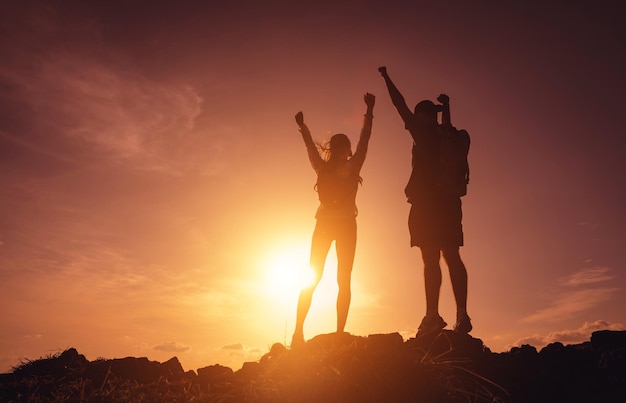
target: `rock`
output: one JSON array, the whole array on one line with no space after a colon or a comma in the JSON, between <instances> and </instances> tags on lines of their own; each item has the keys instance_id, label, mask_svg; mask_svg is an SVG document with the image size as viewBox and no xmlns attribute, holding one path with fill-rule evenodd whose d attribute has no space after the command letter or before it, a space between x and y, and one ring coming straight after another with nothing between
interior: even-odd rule
<instances>
[{"instance_id":1,"label":"rock","mask_svg":"<svg viewBox=\"0 0 626 403\"><path fill-rule=\"evenodd\" d=\"M598 352L600 356L598 362L599 367L622 375L626 374L626 331L617 331L604 330L600 331L592 332L591 343L594 351Z\"/></svg>"},{"instance_id":2,"label":"rock","mask_svg":"<svg viewBox=\"0 0 626 403\"><path fill-rule=\"evenodd\" d=\"M71 373L76 373L80 372L86 367L88 362L84 355L78 354L77 349L71 348L61 353L59 356L41 359L34 361L30 361L20 366L14 371L14 375L19 377L36 376L51 376L56 379L64 377Z\"/></svg>"},{"instance_id":3,"label":"rock","mask_svg":"<svg viewBox=\"0 0 626 403\"><path fill-rule=\"evenodd\" d=\"M258 377L261 373L263 368L261 364L257 362L244 362L242 368L236 372L236 374L238 379L245 379L249 380Z\"/></svg>"},{"instance_id":4,"label":"rock","mask_svg":"<svg viewBox=\"0 0 626 403\"><path fill-rule=\"evenodd\" d=\"M57 356L28 362L6 376L0 376L0 401L52 401L62 395L72 401L87 401L103 397L102 392L111 400L114 393L136 393L147 401L158 396L170 399L182 395L189 399L179 401L313 401L336 402L357 401L432 402L471 401L525 402L536 401L553 402L623 401L626 396L626 342L623 332L594 332L591 341L566 346L558 342L547 345L539 353L534 346L522 345L504 353L492 353L480 340L469 335L445 331L430 337L413 338L404 342L398 333L372 335L364 337L335 333L317 336L297 348L289 349L277 342L259 362L247 362L236 372L218 364L185 373L176 357L161 364L144 358L128 358L89 362L73 348Z\"/></svg>"},{"instance_id":5,"label":"rock","mask_svg":"<svg viewBox=\"0 0 626 403\"><path fill-rule=\"evenodd\" d=\"M270 351L261 358L260 361L261 364L265 364L269 361L274 360L279 358L283 355L288 352L288 350L283 344L279 343L274 343L270 349Z\"/></svg>"},{"instance_id":6,"label":"rock","mask_svg":"<svg viewBox=\"0 0 626 403\"><path fill-rule=\"evenodd\" d=\"M183 368L177 357L172 357L171 359L165 362L160 365L161 376L169 380L173 380L180 379L185 373Z\"/></svg>"},{"instance_id":7,"label":"rock","mask_svg":"<svg viewBox=\"0 0 626 403\"><path fill-rule=\"evenodd\" d=\"M143 384L148 384L159 380L166 379L172 381L183 378L185 373L178 359L174 357L164 363L160 363L156 361L151 361L144 357L137 358L133 357L127 357L122 359L102 360L98 360L89 364L86 372L87 376L93 379L98 384L105 382L107 378L114 377L134 381Z\"/></svg>"},{"instance_id":8,"label":"rock","mask_svg":"<svg viewBox=\"0 0 626 403\"><path fill-rule=\"evenodd\" d=\"M591 338L591 343L594 349L600 352L606 352L626 347L626 331L620 331L602 330L593 332Z\"/></svg>"},{"instance_id":9,"label":"rock","mask_svg":"<svg viewBox=\"0 0 626 403\"><path fill-rule=\"evenodd\" d=\"M396 332L397 333L385 334L372 334L367 337L367 343L366 347L369 349L394 349L401 348L404 342L403 338L400 334Z\"/></svg>"},{"instance_id":10,"label":"rock","mask_svg":"<svg viewBox=\"0 0 626 403\"><path fill-rule=\"evenodd\" d=\"M233 376L234 372L231 368L217 364L198 369L197 383L204 385L208 385L220 383L229 382Z\"/></svg>"},{"instance_id":11,"label":"rock","mask_svg":"<svg viewBox=\"0 0 626 403\"><path fill-rule=\"evenodd\" d=\"M442 332L434 334L429 337L419 337L409 339L406 343L406 347L414 354L424 360L437 360L443 359L456 361L460 360L475 360L481 357L486 350L483 344L482 340L474 338L467 334L458 333L450 330L443 330Z\"/></svg>"},{"instance_id":12,"label":"rock","mask_svg":"<svg viewBox=\"0 0 626 403\"><path fill-rule=\"evenodd\" d=\"M360 336L355 336L348 333L330 333L328 334L320 334L305 343L304 348L309 350L342 348L350 346L363 345L365 344L365 338Z\"/></svg>"}]
</instances>

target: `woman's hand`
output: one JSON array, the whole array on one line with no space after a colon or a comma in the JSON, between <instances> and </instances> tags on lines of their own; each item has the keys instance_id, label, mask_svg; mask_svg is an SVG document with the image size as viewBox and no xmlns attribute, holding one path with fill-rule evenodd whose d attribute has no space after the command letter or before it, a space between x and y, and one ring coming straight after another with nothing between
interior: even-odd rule
<instances>
[{"instance_id":1,"label":"woman's hand","mask_svg":"<svg viewBox=\"0 0 626 403\"><path fill-rule=\"evenodd\" d=\"M370 110L374 107L375 101L375 95L374 95L370 93L366 93L364 96L364 100L368 108L368 110Z\"/></svg>"}]
</instances>

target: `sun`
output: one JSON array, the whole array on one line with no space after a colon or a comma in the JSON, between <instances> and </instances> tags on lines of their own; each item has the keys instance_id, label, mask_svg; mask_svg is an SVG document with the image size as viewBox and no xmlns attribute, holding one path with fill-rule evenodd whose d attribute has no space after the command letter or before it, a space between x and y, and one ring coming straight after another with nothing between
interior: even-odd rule
<instances>
[{"instance_id":1,"label":"sun","mask_svg":"<svg viewBox=\"0 0 626 403\"><path fill-rule=\"evenodd\" d=\"M265 257L261 266L261 276L258 283L257 288L273 309L277 309L294 319L300 292L305 287L313 284L315 277L313 270L309 267L310 242L294 240L285 242L276 243L274 248L267 249ZM307 320L310 329L324 329L331 325L335 317L331 314L337 298L336 267L336 258L333 253L329 253L323 276L315 291Z\"/></svg>"},{"instance_id":2,"label":"sun","mask_svg":"<svg viewBox=\"0 0 626 403\"><path fill-rule=\"evenodd\" d=\"M307 245L291 245L274 252L272 255L268 256L264 269L265 277L265 290L272 296L281 299L292 298L296 298L301 289L311 284L314 279L313 273L308 264L309 258L309 253Z\"/></svg>"}]
</instances>

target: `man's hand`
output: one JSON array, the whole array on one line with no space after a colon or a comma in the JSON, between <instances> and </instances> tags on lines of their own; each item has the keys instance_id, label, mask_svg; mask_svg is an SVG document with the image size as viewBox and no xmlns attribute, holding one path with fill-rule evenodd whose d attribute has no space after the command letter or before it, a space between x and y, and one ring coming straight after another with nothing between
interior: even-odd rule
<instances>
[{"instance_id":1,"label":"man's hand","mask_svg":"<svg viewBox=\"0 0 626 403\"><path fill-rule=\"evenodd\" d=\"M366 93L364 96L364 100L368 108L368 110L370 110L374 107L375 101L375 95L374 95L370 93Z\"/></svg>"},{"instance_id":2,"label":"man's hand","mask_svg":"<svg viewBox=\"0 0 626 403\"><path fill-rule=\"evenodd\" d=\"M449 103L449 96L445 94L440 94L437 98L437 99L440 103L445 105Z\"/></svg>"},{"instance_id":3,"label":"man's hand","mask_svg":"<svg viewBox=\"0 0 626 403\"><path fill-rule=\"evenodd\" d=\"M381 74L381 75L385 76L387 74L386 67L387 66L382 66L378 68L378 70Z\"/></svg>"},{"instance_id":4,"label":"man's hand","mask_svg":"<svg viewBox=\"0 0 626 403\"><path fill-rule=\"evenodd\" d=\"M302 127L304 124L304 119L303 114L300 110L295 116L296 123L297 123L299 127Z\"/></svg>"}]
</instances>

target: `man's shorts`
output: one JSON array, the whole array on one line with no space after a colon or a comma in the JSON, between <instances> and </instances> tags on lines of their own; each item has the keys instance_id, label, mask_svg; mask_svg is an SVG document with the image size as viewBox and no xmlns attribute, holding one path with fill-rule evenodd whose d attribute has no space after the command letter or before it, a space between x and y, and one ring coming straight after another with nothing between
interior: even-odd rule
<instances>
[{"instance_id":1,"label":"man's shorts","mask_svg":"<svg viewBox=\"0 0 626 403\"><path fill-rule=\"evenodd\" d=\"M425 246L440 247L452 246L457 247L463 245L462 217L461 199L457 197L453 197L438 195L426 195L417 199L412 199L408 222L411 241L411 246Z\"/></svg>"}]
</instances>

